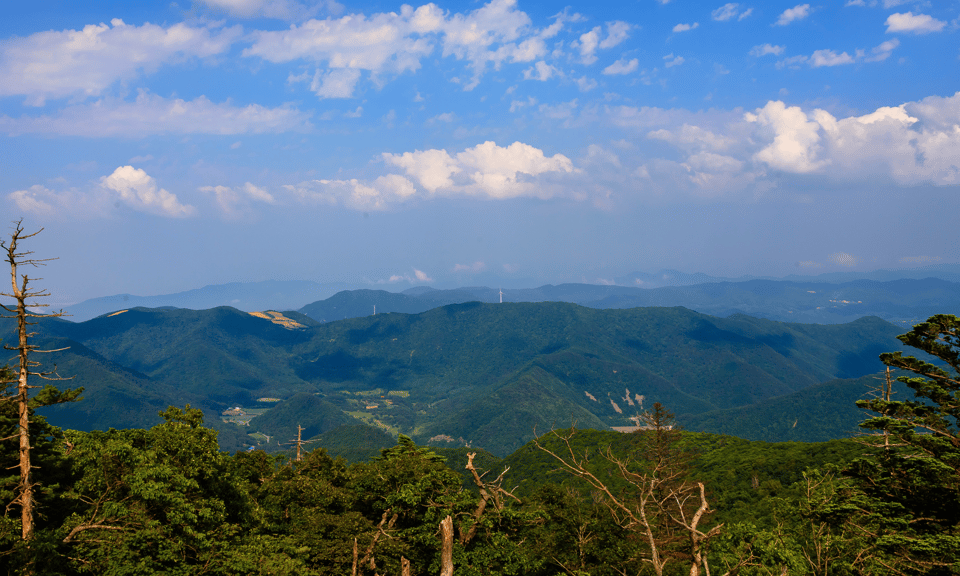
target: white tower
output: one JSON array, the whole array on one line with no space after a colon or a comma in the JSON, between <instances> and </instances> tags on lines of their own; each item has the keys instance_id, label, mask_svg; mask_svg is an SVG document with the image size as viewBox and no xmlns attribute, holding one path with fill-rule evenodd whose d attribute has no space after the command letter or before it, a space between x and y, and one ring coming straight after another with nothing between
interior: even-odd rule
<instances>
[{"instance_id":1,"label":"white tower","mask_svg":"<svg viewBox=\"0 0 960 576\"><path fill-rule=\"evenodd\" d=\"M503 303L503 293L502 289L503 288L499 289L500 303Z\"/></svg>"}]
</instances>

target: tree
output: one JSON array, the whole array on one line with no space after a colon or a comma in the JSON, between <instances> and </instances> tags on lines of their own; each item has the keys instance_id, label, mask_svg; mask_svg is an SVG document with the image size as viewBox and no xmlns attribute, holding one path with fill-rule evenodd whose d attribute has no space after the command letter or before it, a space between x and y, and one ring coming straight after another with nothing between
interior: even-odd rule
<instances>
[{"instance_id":1,"label":"tree","mask_svg":"<svg viewBox=\"0 0 960 576\"><path fill-rule=\"evenodd\" d=\"M38 387L29 385L29 375L49 380L64 380L56 375L56 368L50 372L34 371L41 363L30 359L30 354L55 352L63 350L40 350L28 340L37 333L27 331L28 327L37 324L27 320L64 316L62 311L52 314L39 314L29 310L49 306L34 299L49 296L44 290L31 289L28 274L18 274L18 268L24 266L40 267L52 259L31 259L32 252L19 252L19 242L37 235L43 229L31 234L25 234L21 220L16 222L9 243L0 239L0 248L6 252L6 258L11 267L11 277L12 293L0 293L0 295L15 299L15 308L0 304L3 309L13 315L4 317L17 319L18 346L4 346L5 349L18 351L19 368L16 380L6 379L2 383L6 385L16 383L16 394L3 399L9 401L15 400L18 407L18 430L16 436L19 441L19 464L20 480L16 500L21 510L21 539L28 542L34 534L34 484L31 478L32 465L31 461L30 426L31 408L30 389ZM60 392L51 387L43 392L40 401L49 404L75 400L82 390Z\"/></svg>"},{"instance_id":2,"label":"tree","mask_svg":"<svg viewBox=\"0 0 960 576\"><path fill-rule=\"evenodd\" d=\"M555 431L534 439L535 445L558 461L562 469L585 482L596 491L616 523L629 535L640 539L643 543L641 556L616 569L621 574L640 573L647 564L657 576L662 576L668 563L672 561L686 563L690 575L709 574L706 545L720 533L721 524L705 530L701 525L710 511L704 483L687 481L683 464L686 458L676 443L678 439L673 421L673 415L657 403L652 411L644 415L647 429L636 433L643 439L637 455L624 457L616 455L610 447L600 451L601 458L614 466L616 476L630 488L627 492L619 492L613 484L594 471L586 454L578 454L570 443L577 431L572 428L566 435Z\"/></svg>"},{"instance_id":3,"label":"tree","mask_svg":"<svg viewBox=\"0 0 960 576\"><path fill-rule=\"evenodd\" d=\"M877 549L884 554L883 564L901 573L945 574L960 571L960 414L960 319L952 315L935 315L897 338L902 342L933 357L938 365L896 352L881 354L880 359L890 367L904 372L897 379L914 391L914 400L893 400L889 395L858 401L857 406L879 414L862 423L861 428L884 433L874 438L883 439L873 456L856 461L849 472L870 499L875 518L882 518L882 523L871 531Z\"/></svg>"}]
</instances>

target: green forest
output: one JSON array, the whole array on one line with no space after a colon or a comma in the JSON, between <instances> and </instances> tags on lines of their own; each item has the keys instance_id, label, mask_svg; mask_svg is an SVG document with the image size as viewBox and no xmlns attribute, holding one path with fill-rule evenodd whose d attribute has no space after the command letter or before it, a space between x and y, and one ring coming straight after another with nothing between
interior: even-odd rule
<instances>
[{"instance_id":1,"label":"green forest","mask_svg":"<svg viewBox=\"0 0 960 576\"><path fill-rule=\"evenodd\" d=\"M0 528L0 563L8 574L257 574L456 575L823 574L954 574L960 572L960 394L960 318L938 314L899 337L901 343L939 359L935 365L897 352L880 355L915 396L905 400L891 396L892 382L881 383L874 398L857 402L865 417L859 438L819 443L768 443L680 430L668 408L656 403L643 415L645 429L629 433L570 428L547 430L503 460L484 452L418 446L406 435L371 459L351 463L320 448L273 455L260 450L224 452L199 409L170 407L160 413L163 422L150 428L82 432L55 428L32 410L43 404L76 400L76 393L45 388L29 401L31 470L25 481L19 470L17 395L0 404L3 479L0 493L6 505ZM23 505L26 485L33 496L29 519ZM16 382L17 374L5 368L3 381Z\"/></svg>"}]
</instances>

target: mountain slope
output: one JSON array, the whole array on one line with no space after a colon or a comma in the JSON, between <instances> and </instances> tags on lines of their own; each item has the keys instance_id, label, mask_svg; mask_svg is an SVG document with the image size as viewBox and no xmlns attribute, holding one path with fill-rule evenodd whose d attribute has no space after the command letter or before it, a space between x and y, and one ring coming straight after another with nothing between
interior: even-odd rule
<instances>
[{"instance_id":1,"label":"mountain slope","mask_svg":"<svg viewBox=\"0 0 960 576\"><path fill-rule=\"evenodd\" d=\"M96 405L96 415L79 404L61 408L58 417L82 429L152 421L165 403L202 407L211 419L228 407L263 408L260 398L294 399L300 393L324 406L302 408L300 400L280 405L250 423L251 432L262 426L269 435L285 435L313 410L337 426L360 420L395 434L402 431L423 442L435 437L454 438L502 455L531 437L533 429L568 424L571 419L596 427L631 425L630 417L658 400L678 414L695 414L750 405L841 377L856 377L882 369L876 354L902 348L895 336L903 330L877 318L865 318L848 324L824 326L783 323L743 316L715 318L681 308L594 309L561 302L485 304L476 302L444 306L418 314L381 314L294 329L227 307L201 311L170 309L136 309L79 323L45 320L39 327L45 338L72 340L74 348L51 359L78 376L71 385L87 386L88 405ZM332 408L351 415L346 421L332 417Z\"/></svg>"}]
</instances>

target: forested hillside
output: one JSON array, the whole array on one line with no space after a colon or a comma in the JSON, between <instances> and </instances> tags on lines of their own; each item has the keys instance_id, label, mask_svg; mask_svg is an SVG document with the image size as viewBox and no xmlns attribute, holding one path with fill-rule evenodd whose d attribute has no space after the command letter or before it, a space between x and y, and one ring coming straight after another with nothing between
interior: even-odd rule
<instances>
[{"instance_id":1,"label":"forested hillside","mask_svg":"<svg viewBox=\"0 0 960 576\"><path fill-rule=\"evenodd\" d=\"M439 446L474 446L504 456L527 442L539 430L576 423L584 427L636 426L632 418L657 401L669 406L685 421L695 415L747 407L839 378L856 378L881 370L878 353L900 348L895 336L900 329L875 317L829 326L784 323L741 316L714 318L682 308L646 308L599 310L559 302L486 304L478 302L445 306L417 314L383 314L315 325L292 313L287 321L265 313L259 316L224 307L204 311L136 308L78 324L49 318L39 324L39 345L67 349L51 359L85 391L85 402L43 409L55 425L84 430L153 425L162 406L191 404L214 416L233 408L244 425L216 422L224 447L273 446L290 440L297 423L308 429L309 437L346 425L365 424ZM844 399L866 393L860 383L841 384ZM815 421L805 420L800 429L820 439ZM722 429L722 421L708 419L698 430ZM804 407L783 417L800 419Z\"/></svg>"}]
</instances>

